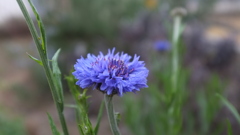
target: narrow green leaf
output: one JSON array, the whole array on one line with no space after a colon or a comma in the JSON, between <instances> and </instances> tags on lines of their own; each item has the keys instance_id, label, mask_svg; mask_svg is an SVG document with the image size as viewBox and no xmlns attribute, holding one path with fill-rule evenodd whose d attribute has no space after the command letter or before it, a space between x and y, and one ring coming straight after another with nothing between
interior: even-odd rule
<instances>
[{"instance_id":1,"label":"narrow green leaf","mask_svg":"<svg viewBox=\"0 0 240 135\"><path fill-rule=\"evenodd\" d=\"M39 35L27 10L22 0L16 0L23 14L29 29L33 38L40 56L47 78L51 91L54 101L55 105L56 105L59 117L64 135L68 135L68 130L66 125L65 118L62 112L63 112L63 103L60 104L58 100L58 95L54 81L53 74L50 68L47 55L46 44L44 46L45 49L44 50L42 44L46 41L42 41L42 43L39 40ZM43 40L47 39L41 33L42 40ZM43 24L41 27L43 33L45 34ZM31 7L35 9L33 5L30 6L33 6ZM40 18L39 15L38 17ZM39 18L38 20L40 20Z\"/></svg>"},{"instance_id":2,"label":"narrow green leaf","mask_svg":"<svg viewBox=\"0 0 240 135\"><path fill-rule=\"evenodd\" d=\"M60 74L61 74L61 73L58 67L57 61L59 54L61 50L62 49L58 49L54 55L53 55L52 59L53 73Z\"/></svg>"},{"instance_id":3,"label":"narrow green leaf","mask_svg":"<svg viewBox=\"0 0 240 135\"><path fill-rule=\"evenodd\" d=\"M27 52L28 57L35 61L36 62L40 65L43 66L42 61L41 61L36 58L32 56L28 53Z\"/></svg>"},{"instance_id":4,"label":"narrow green leaf","mask_svg":"<svg viewBox=\"0 0 240 135\"><path fill-rule=\"evenodd\" d=\"M33 38L37 48L40 55L41 59L43 59L45 55L44 54L44 53L41 48L42 48L41 45L41 43L39 41L39 37L35 27L34 26L33 22L30 17L29 13L28 13L26 8L23 2L21 1L23 0L17 0L17 1L22 12L24 16L29 29L31 34Z\"/></svg>"},{"instance_id":5,"label":"narrow green leaf","mask_svg":"<svg viewBox=\"0 0 240 135\"><path fill-rule=\"evenodd\" d=\"M37 20L41 36L41 38L42 48L45 54L46 54L46 36L44 26L40 17L35 7L31 1L32 0L28 0L28 2L29 2L32 9Z\"/></svg>"},{"instance_id":6,"label":"narrow green leaf","mask_svg":"<svg viewBox=\"0 0 240 135\"><path fill-rule=\"evenodd\" d=\"M72 104L66 104L63 106L67 107L77 109L77 106Z\"/></svg>"},{"instance_id":7,"label":"narrow green leaf","mask_svg":"<svg viewBox=\"0 0 240 135\"><path fill-rule=\"evenodd\" d=\"M221 100L227 107L232 113L234 115L240 125L240 116L238 112L234 106L222 96L221 95L217 93L216 96L220 98Z\"/></svg>"},{"instance_id":8,"label":"narrow green leaf","mask_svg":"<svg viewBox=\"0 0 240 135\"><path fill-rule=\"evenodd\" d=\"M91 121L89 119L87 115L86 118L86 125L88 129L85 129L85 131L86 135L95 135L92 125Z\"/></svg>"},{"instance_id":9,"label":"narrow green leaf","mask_svg":"<svg viewBox=\"0 0 240 135\"><path fill-rule=\"evenodd\" d=\"M56 53L54 55L52 59L52 71L54 80L54 84L56 88L58 96L58 101L61 105L61 109L63 112L63 101L64 103L63 91L61 77L61 72L58 66L57 60L60 52L60 49L58 49Z\"/></svg>"},{"instance_id":10,"label":"narrow green leaf","mask_svg":"<svg viewBox=\"0 0 240 135\"><path fill-rule=\"evenodd\" d=\"M118 125L119 125L121 118L121 114L119 112L115 112L115 117L117 124Z\"/></svg>"},{"instance_id":11,"label":"narrow green leaf","mask_svg":"<svg viewBox=\"0 0 240 135\"><path fill-rule=\"evenodd\" d=\"M103 100L100 106L98 114L96 126L95 125L94 131L95 135L99 134L98 133L98 131L100 124L100 122L102 118L104 105L104 100Z\"/></svg>"},{"instance_id":12,"label":"narrow green leaf","mask_svg":"<svg viewBox=\"0 0 240 135\"><path fill-rule=\"evenodd\" d=\"M227 125L228 135L233 135L232 130L231 124L229 120L227 120Z\"/></svg>"},{"instance_id":13,"label":"narrow green leaf","mask_svg":"<svg viewBox=\"0 0 240 135\"><path fill-rule=\"evenodd\" d=\"M52 133L54 135L60 135L59 131L58 131L54 122L52 118L49 113L47 113L49 121L51 127Z\"/></svg>"},{"instance_id":14,"label":"narrow green leaf","mask_svg":"<svg viewBox=\"0 0 240 135\"><path fill-rule=\"evenodd\" d=\"M78 125L79 131L81 135L85 135L83 131L82 127L79 123Z\"/></svg>"}]
</instances>

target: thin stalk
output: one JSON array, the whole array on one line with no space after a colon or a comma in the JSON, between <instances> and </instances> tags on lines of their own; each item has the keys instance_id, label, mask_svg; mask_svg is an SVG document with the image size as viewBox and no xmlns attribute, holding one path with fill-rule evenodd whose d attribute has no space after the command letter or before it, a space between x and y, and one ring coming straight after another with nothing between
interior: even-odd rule
<instances>
[{"instance_id":1,"label":"thin stalk","mask_svg":"<svg viewBox=\"0 0 240 135\"><path fill-rule=\"evenodd\" d=\"M186 13L185 9L181 8L176 8L172 10L173 20L173 28L172 47L172 65L171 84L171 91L169 103L170 103L169 110L169 120L170 118L169 125L170 129L169 131L171 135L175 135L179 134L182 122L181 113L181 105L177 103L180 102L181 102L181 95L177 97L178 85L179 66L179 56L178 51L179 53L178 47L179 43L179 39L181 32L181 22L182 16L186 14Z\"/></svg>"},{"instance_id":2,"label":"thin stalk","mask_svg":"<svg viewBox=\"0 0 240 135\"><path fill-rule=\"evenodd\" d=\"M181 20L181 16L180 15L176 15L175 17L174 15L174 19L173 34L172 43L173 47L172 58L172 74L171 78L172 84L172 91L174 94L177 90L177 87L179 67L178 50L178 44L180 33Z\"/></svg>"},{"instance_id":3,"label":"thin stalk","mask_svg":"<svg viewBox=\"0 0 240 135\"><path fill-rule=\"evenodd\" d=\"M112 133L114 134L112 135L121 135L118 127L117 124L115 117L113 106L112 99L113 96L109 96L106 94L104 94L104 99L107 112L110 125Z\"/></svg>"},{"instance_id":4,"label":"thin stalk","mask_svg":"<svg viewBox=\"0 0 240 135\"><path fill-rule=\"evenodd\" d=\"M53 76L49 65L47 56L42 49L41 43L39 41L37 32L31 19L27 11L25 6L22 1L23 0L17 0L18 3L27 23L29 29L33 38L40 56L40 58L42 62L45 72L47 79L48 82L50 87L54 102L57 108L58 113L62 128L64 135L68 135L68 131L65 120L63 113L63 109L61 109L61 103L58 102L58 97L56 87L54 85Z\"/></svg>"}]
</instances>

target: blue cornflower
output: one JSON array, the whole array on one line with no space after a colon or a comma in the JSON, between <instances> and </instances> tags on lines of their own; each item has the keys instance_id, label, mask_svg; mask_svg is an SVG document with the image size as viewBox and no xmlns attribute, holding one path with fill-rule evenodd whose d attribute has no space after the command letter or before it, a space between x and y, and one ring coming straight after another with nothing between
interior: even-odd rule
<instances>
[{"instance_id":1,"label":"blue cornflower","mask_svg":"<svg viewBox=\"0 0 240 135\"><path fill-rule=\"evenodd\" d=\"M171 46L171 44L166 40L159 40L154 43L154 48L158 51L166 51L170 50Z\"/></svg>"},{"instance_id":2,"label":"blue cornflower","mask_svg":"<svg viewBox=\"0 0 240 135\"><path fill-rule=\"evenodd\" d=\"M140 88L144 88L148 87L146 83L147 83L148 70L145 66L144 62L139 60L140 56L135 55L132 61L129 61L132 57L127 54L122 52L121 54L118 53L114 54L115 48L111 50L108 50L108 54L104 55L101 51L98 57L92 54L88 54L86 59L82 57L78 59L76 64L74 66L75 70L73 74L78 81L75 83L83 89L94 85L94 88L99 90L110 95L118 94L120 96L127 92L133 92L140 91Z\"/></svg>"}]
</instances>

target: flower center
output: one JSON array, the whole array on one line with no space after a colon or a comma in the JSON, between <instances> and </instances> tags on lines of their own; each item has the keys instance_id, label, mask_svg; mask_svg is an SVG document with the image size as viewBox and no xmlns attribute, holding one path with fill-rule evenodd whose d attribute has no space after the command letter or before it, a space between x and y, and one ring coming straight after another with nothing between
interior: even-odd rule
<instances>
[{"instance_id":1,"label":"flower center","mask_svg":"<svg viewBox=\"0 0 240 135\"><path fill-rule=\"evenodd\" d=\"M115 76L122 77L128 77L129 73L129 72L128 68L122 60L113 59L111 60L110 61L108 66L108 70L111 76L112 76L112 75L115 71Z\"/></svg>"}]
</instances>

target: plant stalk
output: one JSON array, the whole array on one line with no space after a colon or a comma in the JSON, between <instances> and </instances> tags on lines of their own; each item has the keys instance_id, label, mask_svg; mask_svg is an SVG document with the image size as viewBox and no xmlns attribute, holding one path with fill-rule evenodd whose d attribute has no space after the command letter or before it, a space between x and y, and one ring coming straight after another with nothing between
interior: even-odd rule
<instances>
[{"instance_id":1,"label":"plant stalk","mask_svg":"<svg viewBox=\"0 0 240 135\"><path fill-rule=\"evenodd\" d=\"M176 135L180 133L181 123L182 125L181 110L181 105L177 103L181 102L182 98L181 100L182 97L177 95L176 93L182 93L182 91L178 91L178 82L179 76L178 78L179 72L179 39L181 32L182 24L181 26L182 15L183 17L186 13L186 10L182 8L174 8L171 13L173 17L173 28L172 47L172 65L171 84L171 91L169 103L170 103L168 115L170 120L168 124L170 129L169 132L169 134L174 135Z\"/></svg>"},{"instance_id":2,"label":"plant stalk","mask_svg":"<svg viewBox=\"0 0 240 135\"><path fill-rule=\"evenodd\" d=\"M121 135L118 127L117 124L115 117L113 106L112 99L113 96L109 96L106 94L104 94L104 99L106 108L109 121L112 133L114 134L112 135Z\"/></svg>"},{"instance_id":3,"label":"plant stalk","mask_svg":"<svg viewBox=\"0 0 240 135\"><path fill-rule=\"evenodd\" d=\"M54 84L53 77L50 66L49 65L47 56L42 49L42 47L40 41L39 41L37 32L31 19L27 11L25 6L22 1L23 0L17 0L18 3L27 23L29 29L33 38L40 56L40 58L42 62L45 72L47 79L48 82L50 87L54 102L57 108L58 113L62 128L64 135L68 135L68 130L66 124L65 117L64 119L63 111L62 107L61 107L63 103L58 102L58 98L56 86Z\"/></svg>"},{"instance_id":4,"label":"plant stalk","mask_svg":"<svg viewBox=\"0 0 240 135\"><path fill-rule=\"evenodd\" d=\"M172 56L172 74L171 78L172 84L172 91L174 94L177 90L178 75L179 69L179 62L178 55L179 57L178 50L178 43L180 34L181 20L181 16L179 15L175 15L173 19L174 19L173 33L172 42L173 49Z\"/></svg>"}]
</instances>

